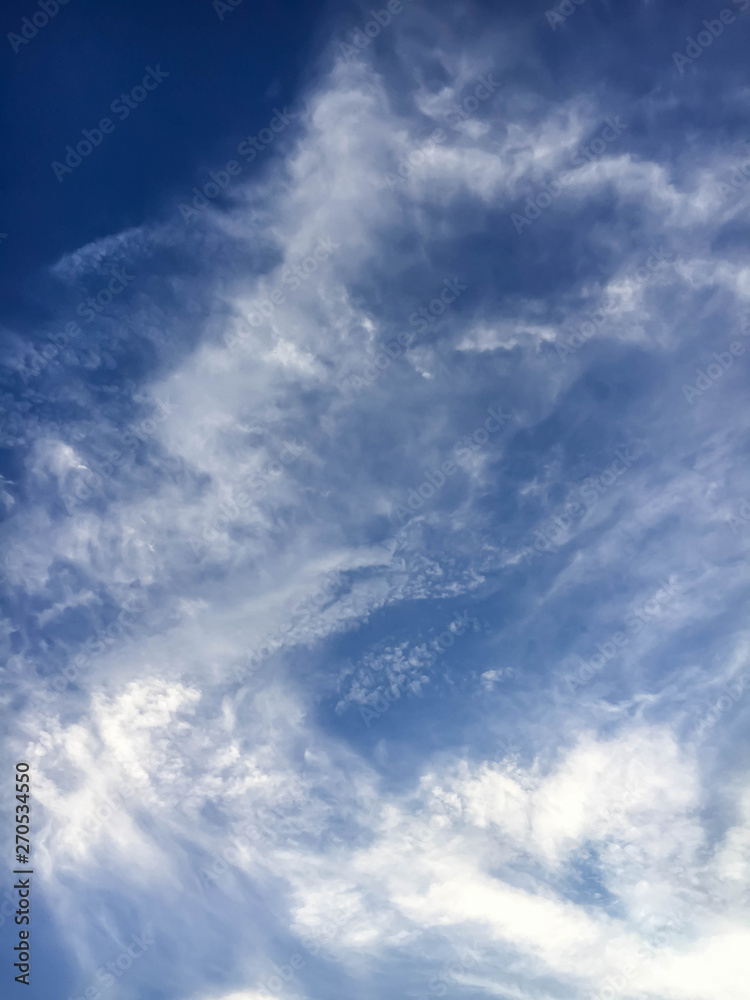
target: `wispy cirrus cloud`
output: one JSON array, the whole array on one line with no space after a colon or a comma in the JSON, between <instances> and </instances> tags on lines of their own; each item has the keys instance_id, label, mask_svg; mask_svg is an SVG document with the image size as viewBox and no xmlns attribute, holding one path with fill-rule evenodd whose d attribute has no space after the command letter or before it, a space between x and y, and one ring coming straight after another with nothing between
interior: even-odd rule
<instances>
[{"instance_id":1,"label":"wispy cirrus cloud","mask_svg":"<svg viewBox=\"0 0 750 1000\"><path fill-rule=\"evenodd\" d=\"M24 455L19 477L5 480L4 591L15 609L0 635L8 656L6 711L17 704L11 747L35 768L38 865L50 918L71 959L60 980L75 995L144 928L155 941L117 983L123 997L157 993L215 1000L350 994L553 997L649 995L664 1000L740 999L746 974L747 928L742 909L749 829L745 763L737 747L750 702L742 695L747 639L742 613L749 583L740 533L726 524L748 494L740 359L689 408L681 389L689 373L736 337L749 300L742 203L723 199L716 183L733 160L713 104L698 105L707 144L674 142L675 92L614 77L606 94L584 87L569 55L567 86L552 96L527 23L495 24L457 44L453 15L410 8L382 30L387 59L368 44L308 82L294 133L183 223L175 211L68 253L53 266L55 327L117 268L139 278L82 329L81 355L6 387L2 448ZM563 168L571 175L551 208L517 234L508 217ZM628 124L628 139L570 163L617 107ZM382 186L382 177L438 128L446 134L400 184ZM45 341L48 324L11 331L14 365ZM503 54L502 84L487 76L492 47ZM669 65L654 69L662 88L677 86ZM564 32L587 32L584 7ZM565 683L584 658L586 682ZM153 400L164 400L170 419L156 419Z\"/></svg>"}]
</instances>

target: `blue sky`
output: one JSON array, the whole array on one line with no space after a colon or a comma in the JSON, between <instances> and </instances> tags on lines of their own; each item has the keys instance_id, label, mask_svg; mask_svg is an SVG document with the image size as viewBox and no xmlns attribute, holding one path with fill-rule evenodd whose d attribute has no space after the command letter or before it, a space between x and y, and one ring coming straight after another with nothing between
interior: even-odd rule
<instances>
[{"instance_id":1,"label":"blue sky","mask_svg":"<svg viewBox=\"0 0 750 1000\"><path fill-rule=\"evenodd\" d=\"M750 2L397 3L390 5L184 2L36 4L19 0L5 10L2 298L0 591L2 596L3 843L12 844L15 761L29 762L32 788L32 985L13 983L14 918L0 905L3 976L18 996L90 1000L429 1000L739 1000L746 997L750 844L748 603L750 284L750 137L746 64ZM14 862L9 847L0 860L10 900Z\"/></svg>"}]
</instances>

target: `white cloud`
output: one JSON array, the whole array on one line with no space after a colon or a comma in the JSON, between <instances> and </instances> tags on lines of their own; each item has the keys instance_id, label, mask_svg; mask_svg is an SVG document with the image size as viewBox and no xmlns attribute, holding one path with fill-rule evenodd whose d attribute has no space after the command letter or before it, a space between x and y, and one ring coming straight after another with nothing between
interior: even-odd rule
<instances>
[{"instance_id":1,"label":"white cloud","mask_svg":"<svg viewBox=\"0 0 750 1000\"><path fill-rule=\"evenodd\" d=\"M750 850L750 806L738 771L719 776L731 816L710 825L711 767L679 733L683 719L710 699L713 681L731 678L746 654L746 637L735 628L707 666L697 645L685 670L675 639L711 624L748 581L720 515L730 486L745 480L732 466L733 439L747 423L739 408L728 425L717 391L694 426L682 412L659 423L646 402L627 410L616 378L587 373L584 353L564 368L549 350L565 325L599 296L613 294L618 308L596 342L649 352L657 374L679 404L679 375L657 366L686 339L697 290L732 314L747 300L748 268L740 261L712 264L704 249L718 210L711 178L697 162L678 181L668 167L626 151L576 171L566 207L610 196L614 211L646 206L650 221L611 251L610 270L552 289L496 294L483 254L472 256L472 296L360 397L342 392L341 374L361 366L407 323L454 246L472 246L493 220L561 168L604 115L594 103L532 108L502 91L398 190L378 190L384 172L423 137L424 125L365 64L339 64L311 98L297 147L239 192L231 211L203 213L201 236L168 226L109 237L64 257L53 271L70 283L111 264L179 246L202 265L169 320L186 335L202 324L197 343L170 356L150 390L178 407L91 504L61 517L57 492L97 449L109 447L119 419L103 406L86 414L83 439L40 432L28 466L37 494L15 512L11 531L26 539L12 585L35 602L35 625L13 635L30 670L19 679L21 694L32 693L85 645L90 620L106 625L134 593L147 607L130 636L106 644L58 701L24 715L24 742L37 773L39 862L63 933L83 967L98 964L87 930L112 937L107 893L114 890L129 920L160 918L167 954L190 955L203 944L206 912L241 980L254 984L291 933L310 937L349 974L415 954L418 981L476 937L487 955L507 957L517 981L492 957L455 984L522 999L601 989L631 965L630 993L700 1000L738 997L747 974L747 930L737 906ZM613 460L609 440L582 437L598 420L590 383L618 416L617 434L646 437L653 453L566 535L563 557L542 555L538 578L501 575L518 563L517 548L582 480ZM680 595L622 657L625 690L594 688L564 705L555 692L570 649L593 652L634 605L650 598L663 573L680 580ZM516 437L474 456L424 515L402 528L385 517L402 494L484 418L486 399L502 394L514 412ZM436 662L422 637L457 596L494 606L495 632L462 669ZM413 692L433 694L428 721L405 713L385 725L376 763L398 759L398 781L378 773L345 711L408 677ZM479 59L452 62L453 82L412 98L431 127L480 73ZM681 259L645 284L614 285L640 263L654 232L664 230ZM234 352L223 338L279 287L289 296ZM342 245L295 291L282 278L323 237ZM522 722L530 752L497 762L482 741ZM164 307L144 294L133 307L132 330L164 328ZM205 540L219 510L260 474L268 482ZM255 1000L253 989L217 996L187 965L180 976L200 998ZM640 951L675 913L682 923L644 959ZM306 449L274 476L267 471L297 439ZM227 245L257 258L233 269L218 251ZM237 829L251 826L257 835L223 858ZM239 931L252 921L258 951L244 953ZM525 663L508 685L498 683L505 660ZM218 861L222 871L202 895L200 873ZM550 426L560 419L572 431L549 446ZM248 658L274 644L259 670L247 670ZM471 747L458 699L481 738ZM418 619L428 601L436 602L430 627Z\"/></svg>"}]
</instances>

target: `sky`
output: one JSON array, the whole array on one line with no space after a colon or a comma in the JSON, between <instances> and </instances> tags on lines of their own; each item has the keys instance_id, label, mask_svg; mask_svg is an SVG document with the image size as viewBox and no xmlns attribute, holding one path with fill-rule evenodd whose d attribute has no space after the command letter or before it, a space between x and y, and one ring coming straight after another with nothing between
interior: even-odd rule
<instances>
[{"instance_id":1,"label":"sky","mask_svg":"<svg viewBox=\"0 0 750 1000\"><path fill-rule=\"evenodd\" d=\"M61 1000L744 1000L750 975L750 673L748 628L750 277L750 88L746 73L750 0L562 0L558 3L396 0L384 4L171 0L14 0L3 9L0 364L1 825L0 947L4 996ZM19 915L18 864L31 868L28 925ZM29 812L29 862L19 862L12 845Z\"/></svg>"}]
</instances>

